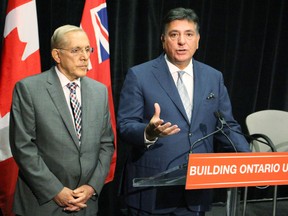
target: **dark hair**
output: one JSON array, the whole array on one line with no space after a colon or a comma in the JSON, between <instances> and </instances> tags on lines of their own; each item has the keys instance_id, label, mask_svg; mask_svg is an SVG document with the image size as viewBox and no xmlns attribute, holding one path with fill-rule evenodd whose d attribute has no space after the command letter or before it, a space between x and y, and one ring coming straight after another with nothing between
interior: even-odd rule
<instances>
[{"instance_id":1,"label":"dark hair","mask_svg":"<svg viewBox=\"0 0 288 216\"><path fill-rule=\"evenodd\" d=\"M179 7L180 8L176 8L172 9L167 13L162 22L162 34L165 34L166 29L167 25L173 21L178 20L187 20L195 23L197 32L199 33L200 28L199 23L199 19L196 13L192 9Z\"/></svg>"}]
</instances>

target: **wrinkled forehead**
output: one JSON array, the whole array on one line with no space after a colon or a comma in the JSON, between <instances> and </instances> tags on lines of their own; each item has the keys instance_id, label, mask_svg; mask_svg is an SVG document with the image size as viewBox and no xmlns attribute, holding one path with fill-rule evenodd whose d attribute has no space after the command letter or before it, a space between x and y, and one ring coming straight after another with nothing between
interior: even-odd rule
<instances>
[{"instance_id":1,"label":"wrinkled forehead","mask_svg":"<svg viewBox=\"0 0 288 216\"><path fill-rule=\"evenodd\" d=\"M72 31L65 33L65 34L62 42L64 46L75 47L85 47L90 45L90 43L87 34L83 31Z\"/></svg>"}]
</instances>

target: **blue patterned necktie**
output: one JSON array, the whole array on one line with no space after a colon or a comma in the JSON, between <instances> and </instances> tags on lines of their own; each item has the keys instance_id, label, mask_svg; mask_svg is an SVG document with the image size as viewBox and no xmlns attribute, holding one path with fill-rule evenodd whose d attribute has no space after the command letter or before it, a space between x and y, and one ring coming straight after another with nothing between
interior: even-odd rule
<instances>
[{"instance_id":1,"label":"blue patterned necktie","mask_svg":"<svg viewBox=\"0 0 288 216\"><path fill-rule=\"evenodd\" d=\"M186 72L184 71L178 71L177 88L182 101L184 107L190 123L192 111L192 104L191 104L189 96L186 88L183 82L183 74Z\"/></svg>"},{"instance_id":2,"label":"blue patterned necktie","mask_svg":"<svg viewBox=\"0 0 288 216\"><path fill-rule=\"evenodd\" d=\"M76 88L79 86L74 82L71 83L68 83L67 86L69 88L70 92L70 102L72 109L73 114L74 116L74 120L76 132L80 144L81 134L81 106L78 100L77 101L76 92Z\"/></svg>"}]
</instances>

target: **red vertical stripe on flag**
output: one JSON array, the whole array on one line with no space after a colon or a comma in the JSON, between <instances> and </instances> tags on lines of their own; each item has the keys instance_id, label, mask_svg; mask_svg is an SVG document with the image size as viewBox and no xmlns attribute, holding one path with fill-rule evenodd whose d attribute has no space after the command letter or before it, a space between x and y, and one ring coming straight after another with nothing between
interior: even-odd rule
<instances>
[{"instance_id":1,"label":"red vertical stripe on flag","mask_svg":"<svg viewBox=\"0 0 288 216\"><path fill-rule=\"evenodd\" d=\"M115 171L116 163L116 139L117 141L116 132L116 120L115 116L113 100L111 82L110 67L109 46L109 42L108 23L106 1L104 0L86 0L82 16L81 26L85 31L88 35L91 45L94 49L94 53L90 57L91 64L91 68L86 75L106 85L108 89L109 99L109 106L111 117L112 128L115 136L115 151L112 158L110 170L105 182L109 182L113 180Z\"/></svg>"},{"instance_id":2,"label":"red vertical stripe on flag","mask_svg":"<svg viewBox=\"0 0 288 216\"><path fill-rule=\"evenodd\" d=\"M18 168L13 158L11 157L8 159L0 162L0 170L1 174L0 185L0 207L4 216L12 216L14 215L12 211L14 194L16 183L18 172Z\"/></svg>"},{"instance_id":3,"label":"red vertical stripe on flag","mask_svg":"<svg viewBox=\"0 0 288 216\"><path fill-rule=\"evenodd\" d=\"M12 100L12 93L15 83L21 79L27 76L41 72L39 46L38 29L36 9L36 4L35 0L9 0L8 3L4 31L3 49L1 53L0 90L0 171L1 175L0 182L0 205L3 215L7 216L14 215L12 212L12 206L15 187L18 171L17 165L11 155L9 143L9 136L8 132L10 112L9 113Z\"/></svg>"}]
</instances>

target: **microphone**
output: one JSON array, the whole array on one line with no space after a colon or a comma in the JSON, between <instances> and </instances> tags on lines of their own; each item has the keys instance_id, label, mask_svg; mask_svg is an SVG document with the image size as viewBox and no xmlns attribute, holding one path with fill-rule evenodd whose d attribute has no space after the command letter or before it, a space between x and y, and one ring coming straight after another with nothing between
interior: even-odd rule
<instances>
[{"instance_id":1,"label":"microphone","mask_svg":"<svg viewBox=\"0 0 288 216\"><path fill-rule=\"evenodd\" d=\"M169 168L172 163L173 162L178 159L182 157L182 156L187 154L187 153L191 154L193 149L196 144L200 142L217 133L221 131L219 130L222 130L223 126L223 124L221 128L218 128L217 126L217 130L216 130L211 133L210 133L205 136L200 138L194 142L192 144L190 147L189 151L186 151L175 158L169 162L166 168L166 170ZM206 126L204 124L200 124L200 126L199 126L201 131L206 129ZM181 167L187 167L187 162L186 164L182 164Z\"/></svg>"},{"instance_id":2,"label":"microphone","mask_svg":"<svg viewBox=\"0 0 288 216\"><path fill-rule=\"evenodd\" d=\"M214 111L214 116L219 120L222 125L226 125L230 130L229 126L225 120L222 113L220 111L216 111L215 113Z\"/></svg>"},{"instance_id":3,"label":"microphone","mask_svg":"<svg viewBox=\"0 0 288 216\"><path fill-rule=\"evenodd\" d=\"M264 144L269 146L272 150L272 152L276 152L277 151L275 145L274 147L272 140L271 142L270 138L263 134L252 134L254 135L245 134L239 131L235 130L229 126L229 125L224 118L222 113L219 111L214 113L222 124L228 127L231 131L239 134L243 136L248 139L249 142L256 140L256 141ZM262 138L266 140L267 141L264 141L257 138Z\"/></svg>"},{"instance_id":4,"label":"microphone","mask_svg":"<svg viewBox=\"0 0 288 216\"><path fill-rule=\"evenodd\" d=\"M225 120L221 112L217 111L218 112L214 112L214 116L220 121L221 125L221 130L220 131L226 138L232 146L235 152L238 152L236 147L235 146L235 145L226 133L222 130L225 127L223 126L227 126L231 131L233 131L229 126Z\"/></svg>"},{"instance_id":5,"label":"microphone","mask_svg":"<svg viewBox=\"0 0 288 216\"><path fill-rule=\"evenodd\" d=\"M224 125L225 124L221 124L221 126L220 128L218 127L217 126L217 130L213 131L214 132L208 134L205 136L200 138L194 142L192 144L190 148L190 149L189 153L193 153L193 149L195 145L204 140L215 134L219 132L223 129Z\"/></svg>"}]
</instances>

